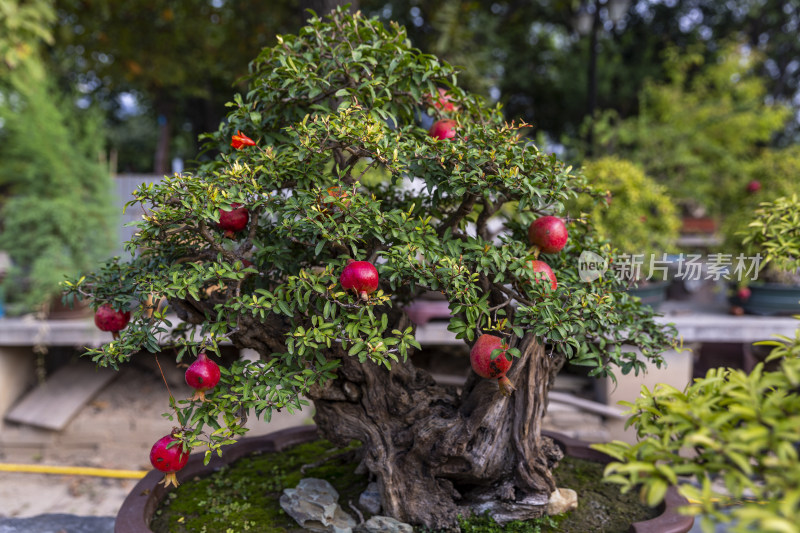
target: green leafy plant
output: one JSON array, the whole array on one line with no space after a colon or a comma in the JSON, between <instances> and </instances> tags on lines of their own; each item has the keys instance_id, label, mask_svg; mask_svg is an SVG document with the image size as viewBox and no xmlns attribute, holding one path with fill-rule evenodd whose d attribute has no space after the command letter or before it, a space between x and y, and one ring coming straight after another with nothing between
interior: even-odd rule
<instances>
[{"instance_id":1,"label":"green leafy plant","mask_svg":"<svg viewBox=\"0 0 800 533\"><path fill-rule=\"evenodd\" d=\"M74 103L60 93L47 75L37 52L36 40L15 45L16 52L26 51L9 58L0 40L0 54L6 53L5 62L14 67L0 73L0 173L0 248L8 252L14 265L4 283L10 312L18 313L35 310L60 295L59 284L68 273L96 268L97 263L111 252L114 243L112 181L97 160L102 139L98 132L98 122L91 112L80 112ZM33 2L11 11L21 19L0 19L9 25L10 34L15 34L17 24L37 36L47 33L45 22L53 18L44 2Z\"/></svg>"},{"instance_id":2,"label":"green leafy plant","mask_svg":"<svg viewBox=\"0 0 800 533\"><path fill-rule=\"evenodd\" d=\"M800 283L798 272L800 265L800 233L798 229L798 219L800 215L798 199L800 189L795 180L797 173L800 169L800 151L787 149L768 158L763 166L771 172L764 172L764 184L749 203L746 210L749 216L742 212L740 218L732 217L727 230L728 235L734 234L741 244L735 249L754 256L758 254L761 258L761 277L768 281L793 285Z\"/></svg>"},{"instance_id":3,"label":"green leafy plant","mask_svg":"<svg viewBox=\"0 0 800 533\"><path fill-rule=\"evenodd\" d=\"M173 176L135 192L146 213L128 247L137 254L127 263L113 262L93 275L64 284L69 295L143 302L164 300L182 322L178 323L156 304L139 306L119 340L88 352L98 364L115 367L143 348L156 353L164 344L174 347L180 360L203 351L215 352L222 341L258 351L261 361L238 361L221 369L221 382L200 401L172 399L176 433L187 447L208 446L207 459L244 432L248 415L269 419L274 410L297 408L311 399L319 432L333 443L364 442L363 466L378 481L385 515L432 528L455 527L458 516L487 512L506 521L541 516L555 484L551 471L562 452L539 432L549 386L565 360L589 367L593 376L644 370L645 360L662 365L661 352L676 342L674 329L655 324L651 311L627 296L622 282L610 275L589 283L580 280L577 257L584 251L606 253L608 246L587 224L571 223L568 244L558 253L538 255L558 275L558 284L542 283L530 264L538 256L526 242L530 221L544 214L565 215L565 203L587 190L585 180L552 155L543 153L519 135L524 125L507 123L498 108L458 88L456 69L409 46L404 29L336 10L326 22L316 17L296 35L284 36L252 62L248 93L235 96L228 119L206 138L206 147L222 153L192 174ZM419 345L404 306L429 290L443 293L451 307L450 331L470 346L482 333L501 337L513 362L505 376L517 387L510 399L500 394L497 382L473 375L460 392L439 385L407 358ZM422 114L457 122L454 138L433 138L420 123ZM379 277L376 288L362 279L340 278L350 260L372 263ZM246 225L220 227L221 211L247 209ZM436 102L440 87L446 89L453 107ZM503 224L499 235L490 228L496 220Z\"/></svg>"},{"instance_id":4,"label":"green leafy plant","mask_svg":"<svg viewBox=\"0 0 800 533\"><path fill-rule=\"evenodd\" d=\"M722 48L717 63L705 63L700 53L679 53L677 48L667 49L665 67L669 75L669 82L647 84L640 95L640 110L637 116L621 120L612 112L605 112L595 125L595 132L601 151L616 154L642 165L647 175L667 187L671 195L687 215L704 214L723 219L740 205L742 194L751 178L747 172L749 164L757 158L765 145L784 127L790 113L789 109L781 104L766 102L766 81L756 73L761 59L758 54L733 43Z\"/></svg>"},{"instance_id":5,"label":"green leafy plant","mask_svg":"<svg viewBox=\"0 0 800 533\"><path fill-rule=\"evenodd\" d=\"M663 254L673 251L676 245L680 223L677 209L671 199L665 186L657 183L645 174L639 165L617 157L611 156L585 162L583 170L588 182L605 196L605 202L597 203L585 196L574 202L577 210L587 213L598 234L609 240L615 248L626 254L641 254L644 258L644 267L648 265L650 256L655 255L660 261Z\"/></svg>"},{"instance_id":6,"label":"green leafy plant","mask_svg":"<svg viewBox=\"0 0 800 533\"><path fill-rule=\"evenodd\" d=\"M780 336L774 340L756 343L774 347L765 362L779 365L777 369L767 370L761 362L750 373L728 368L713 369L682 391L660 383L652 391L643 387L640 397L629 405L631 416L628 423L637 429L639 442L633 445L616 441L594 447L620 460L607 466L605 479L621 484L624 492L638 487L643 498L653 505L661 501L669 485L680 485L679 491L692 502L686 511L703 517L703 531L712 531L714 522L733 522L729 531L796 532L800 517L800 465L798 454L800 418L800 328L794 338ZM744 242L764 252L766 262L782 269L797 269L800 255L800 233L798 229L800 203L797 196L763 204L756 214Z\"/></svg>"},{"instance_id":7,"label":"green leafy plant","mask_svg":"<svg viewBox=\"0 0 800 533\"><path fill-rule=\"evenodd\" d=\"M800 266L800 201L797 195L789 197L781 197L772 202L765 202L761 203L747 229L743 232L744 236L743 243L751 251L760 253L763 258L762 266L772 265L777 270L788 272L796 272Z\"/></svg>"}]
</instances>

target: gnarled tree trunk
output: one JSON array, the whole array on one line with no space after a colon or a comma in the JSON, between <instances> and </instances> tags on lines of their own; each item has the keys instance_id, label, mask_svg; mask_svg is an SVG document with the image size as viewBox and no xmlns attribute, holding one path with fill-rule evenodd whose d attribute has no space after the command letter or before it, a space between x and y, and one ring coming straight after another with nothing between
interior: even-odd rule
<instances>
[{"instance_id":1,"label":"gnarled tree trunk","mask_svg":"<svg viewBox=\"0 0 800 533\"><path fill-rule=\"evenodd\" d=\"M429 374L409 362L394 365L391 371L371 363L361 364L354 358L343 356L338 378L311 392L316 409L315 421L326 438L343 445L353 439L362 440L367 451L362 464L377 480L382 495L383 513L403 521L435 528L456 526L457 517L488 511L499 522L537 517L543 515L550 495L555 488L551 471L563 455L551 440L540 435L550 382L564 361L549 354L528 334L519 345L523 357L516 359L508 375L517 389L510 398L502 397L496 381L478 378L474 373L459 395L455 387L438 386Z\"/></svg>"}]
</instances>

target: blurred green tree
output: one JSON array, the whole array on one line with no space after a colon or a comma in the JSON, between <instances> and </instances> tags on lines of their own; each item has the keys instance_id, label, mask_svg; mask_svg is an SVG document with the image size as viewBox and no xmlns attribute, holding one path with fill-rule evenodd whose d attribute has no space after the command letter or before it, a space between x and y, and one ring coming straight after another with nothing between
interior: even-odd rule
<instances>
[{"instance_id":1,"label":"blurred green tree","mask_svg":"<svg viewBox=\"0 0 800 533\"><path fill-rule=\"evenodd\" d=\"M0 73L0 187L0 247L9 253L14 265L5 283L10 312L29 310L50 302L59 292L58 284L66 273L92 268L96 259L104 257L112 250L113 240L111 180L97 160L102 139L97 118L91 112L78 109L74 101L57 90L42 61L41 44L50 40L50 24L55 15L47 1L23 2L9 0L2 3L3 15L0 23L0 48L7 68Z\"/></svg>"},{"instance_id":2,"label":"blurred green tree","mask_svg":"<svg viewBox=\"0 0 800 533\"><path fill-rule=\"evenodd\" d=\"M640 97L641 105L638 116L622 119L614 111L608 111L601 116L596 126L598 148L604 153L618 154L642 165L647 174L666 186L686 214L708 214L720 216L733 211L739 205L749 179L748 164L759 157L775 135L782 131L791 114L788 107L767 101L765 79L756 73L760 60L758 54L733 43L722 52L718 61L709 63L698 53L683 54L674 47L668 51L669 60L665 65L669 73L669 81L664 83L647 83Z\"/></svg>"},{"instance_id":3,"label":"blurred green tree","mask_svg":"<svg viewBox=\"0 0 800 533\"><path fill-rule=\"evenodd\" d=\"M65 73L71 83L79 83L90 96L102 102L111 110L120 105L115 101L123 92L135 95L138 105L146 109L157 128L152 166L133 170L167 173L171 170L171 147L176 136L187 136L190 144L182 155L197 153L195 141L200 133L217 127L225 111L225 104L232 90L231 83L248 73L248 61L264 47L273 44L275 33L296 29L303 20L302 9L289 0L228 2L203 0L176 2L165 0L133 0L121 3L110 0L56 0L58 15L55 56L60 71ZM125 152L128 138L119 135L112 146L116 151ZM126 161L137 161L123 154Z\"/></svg>"}]
</instances>

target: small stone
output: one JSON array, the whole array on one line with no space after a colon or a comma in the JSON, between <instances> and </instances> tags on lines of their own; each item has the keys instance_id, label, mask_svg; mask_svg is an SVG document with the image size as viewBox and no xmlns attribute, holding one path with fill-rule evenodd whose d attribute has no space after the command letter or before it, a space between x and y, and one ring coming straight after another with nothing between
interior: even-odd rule
<instances>
[{"instance_id":1,"label":"small stone","mask_svg":"<svg viewBox=\"0 0 800 533\"><path fill-rule=\"evenodd\" d=\"M338 533L350 533L356 524L355 520L340 508L337 502L339 497L338 493L330 483L324 480L313 478L305 478L300 481L295 489L284 489L284 493L279 500L282 509L294 519L302 527L314 531Z\"/></svg>"},{"instance_id":2,"label":"small stone","mask_svg":"<svg viewBox=\"0 0 800 533\"><path fill-rule=\"evenodd\" d=\"M359 505L366 511L373 515L379 515L381 508L381 497L377 482L371 482L359 497Z\"/></svg>"},{"instance_id":3,"label":"small stone","mask_svg":"<svg viewBox=\"0 0 800 533\"><path fill-rule=\"evenodd\" d=\"M578 506L578 501L577 494L574 490L566 488L557 488L550 496L547 506L547 515L558 515L576 509Z\"/></svg>"},{"instance_id":4,"label":"small stone","mask_svg":"<svg viewBox=\"0 0 800 533\"><path fill-rule=\"evenodd\" d=\"M368 533L413 533L413 527L406 523L401 522L393 518L384 516L373 516L360 527L360 531Z\"/></svg>"}]
</instances>

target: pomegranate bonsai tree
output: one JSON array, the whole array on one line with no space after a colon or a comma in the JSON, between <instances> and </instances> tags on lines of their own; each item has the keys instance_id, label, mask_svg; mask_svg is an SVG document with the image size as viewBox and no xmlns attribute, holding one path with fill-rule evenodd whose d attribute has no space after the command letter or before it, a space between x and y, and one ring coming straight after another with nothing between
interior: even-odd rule
<instances>
[{"instance_id":1,"label":"pomegranate bonsai tree","mask_svg":"<svg viewBox=\"0 0 800 533\"><path fill-rule=\"evenodd\" d=\"M656 325L651 310L626 296L624 283L610 273L591 283L580 281L578 257L584 250L607 256L610 249L579 216L569 217L564 202L589 190L584 179L555 157L542 152L520 134L527 125L513 123L480 98L459 88L455 68L411 47L402 28L336 10L325 20L315 18L297 35L284 36L251 63L250 91L233 99L232 111L217 131L206 136L207 148L220 154L191 173L170 177L137 191L135 200L149 207L128 247L136 256L68 285L69 291L90 296L110 290L121 276L132 283L128 297L139 302L163 298L181 322L173 325L166 311L140 306L119 341L89 352L98 364L116 366L141 349L154 351L171 342L181 360L204 351L216 352L222 340L259 352L261 360L232 362L203 402L176 401L177 436L189 447L208 445L210 455L244 432L247 415L268 418L274 410L313 403L319 434L335 443L364 442L361 465L379 485L384 515L429 528L453 528L459 516L487 512L500 522L541 516L556 486L551 472L561 457L560 449L540 432L552 380L566 361L589 367L593 376L644 370L646 359L661 365L661 351L674 342L674 330ZM429 290L447 297L452 314L448 329L471 348L479 338L498 338L509 366L502 375L516 388L510 396L501 395L496 381L473 374L461 389L440 385L407 357L419 345L404 306ZM530 222L547 214L569 220L569 239L560 251L546 255L558 285L538 282L542 275L530 267L536 253L527 241ZM425 112L440 121L446 112L430 100L444 87L459 121L459 134L442 143L417 122ZM237 203L248 206L248 227L227 240L216 228L221 211ZM347 191L346 202L326 194L333 186ZM240 149L230 145L233 135L255 142ZM363 262L372 266L352 277L349 269ZM494 234L497 220L506 229Z\"/></svg>"}]
</instances>

